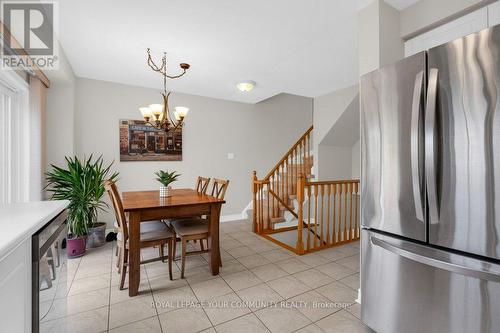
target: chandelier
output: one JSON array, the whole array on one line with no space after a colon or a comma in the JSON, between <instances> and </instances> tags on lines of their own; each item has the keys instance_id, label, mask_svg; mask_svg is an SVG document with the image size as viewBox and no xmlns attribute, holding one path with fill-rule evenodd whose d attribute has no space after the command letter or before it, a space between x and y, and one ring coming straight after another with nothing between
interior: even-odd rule
<instances>
[{"instance_id":1,"label":"chandelier","mask_svg":"<svg viewBox=\"0 0 500 333\"><path fill-rule=\"evenodd\" d=\"M179 65L182 71L179 75L167 75L167 66L166 53L165 51L161 60L161 65L159 66L154 62L151 56L149 47L147 50L147 65L154 71L161 74L163 78L163 90L161 94L163 98L163 104L152 104L147 107L143 107L139 108L140 111L147 124L155 128L166 132L173 131L183 126L184 119L190 108L177 106L172 115L169 108L168 101L171 92L167 92L166 87L166 83L167 79L176 79L182 77L190 67L190 65L186 63L182 63Z\"/></svg>"}]
</instances>

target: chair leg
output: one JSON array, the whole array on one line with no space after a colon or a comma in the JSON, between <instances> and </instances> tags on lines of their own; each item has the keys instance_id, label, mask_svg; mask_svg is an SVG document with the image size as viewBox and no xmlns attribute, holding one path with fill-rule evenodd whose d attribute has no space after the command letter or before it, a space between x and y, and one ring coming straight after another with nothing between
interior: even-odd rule
<instances>
[{"instance_id":1,"label":"chair leg","mask_svg":"<svg viewBox=\"0 0 500 333\"><path fill-rule=\"evenodd\" d=\"M220 248L218 253L219 261L219 266L222 267L222 260L221 259Z\"/></svg>"},{"instance_id":2,"label":"chair leg","mask_svg":"<svg viewBox=\"0 0 500 333\"><path fill-rule=\"evenodd\" d=\"M171 280L173 280L172 275L172 269L173 255L172 257L173 249L173 245L176 240L175 241L175 237L168 241L168 260L169 278Z\"/></svg>"},{"instance_id":3,"label":"chair leg","mask_svg":"<svg viewBox=\"0 0 500 333\"><path fill-rule=\"evenodd\" d=\"M126 276L127 269L128 255L128 250L126 249L121 249L120 253L121 253L120 263L121 267L121 276L119 289L122 290L124 289L124 285Z\"/></svg>"},{"instance_id":4,"label":"chair leg","mask_svg":"<svg viewBox=\"0 0 500 333\"><path fill-rule=\"evenodd\" d=\"M163 244L161 245L159 245L159 255L161 259L162 257L161 261L164 262L165 262L164 257L163 259L164 255L164 248Z\"/></svg>"},{"instance_id":5,"label":"chair leg","mask_svg":"<svg viewBox=\"0 0 500 333\"><path fill-rule=\"evenodd\" d=\"M181 278L184 279L185 264L186 254L187 241L185 239L181 238L181 245L182 249L181 260Z\"/></svg>"},{"instance_id":6,"label":"chair leg","mask_svg":"<svg viewBox=\"0 0 500 333\"><path fill-rule=\"evenodd\" d=\"M117 259L116 265L118 272L119 274L121 270L120 265L121 252L121 248L117 245L116 254L118 258Z\"/></svg>"},{"instance_id":7,"label":"chair leg","mask_svg":"<svg viewBox=\"0 0 500 333\"><path fill-rule=\"evenodd\" d=\"M203 239L200 239L200 247L201 251L204 251L204 244Z\"/></svg>"}]
</instances>

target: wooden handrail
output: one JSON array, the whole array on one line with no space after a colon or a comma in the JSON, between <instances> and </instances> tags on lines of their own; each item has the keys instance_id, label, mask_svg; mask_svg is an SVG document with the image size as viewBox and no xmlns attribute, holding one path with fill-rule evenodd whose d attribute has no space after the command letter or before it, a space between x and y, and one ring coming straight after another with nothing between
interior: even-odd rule
<instances>
[{"instance_id":1,"label":"wooden handrail","mask_svg":"<svg viewBox=\"0 0 500 333\"><path fill-rule=\"evenodd\" d=\"M283 157L268 173L263 179L265 180L269 180L269 179L290 156L294 150L298 147L311 132L313 130L313 126L311 126L297 141L287 152Z\"/></svg>"},{"instance_id":2,"label":"wooden handrail","mask_svg":"<svg viewBox=\"0 0 500 333\"><path fill-rule=\"evenodd\" d=\"M289 210L292 215L296 218L298 218L297 212L296 214L291 207L290 208L288 204L286 204L272 189L268 189L269 193L275 197L280 203L281 204L288 210Z\"/></svg>"},{"instance_id":3,"label":"wooden handrail","mask_svg":"<svg viewBox=\"0 0 500 333\"><path fill-rule=\"evenodd\" d=\"M306 181L305 186L324 185L342 184L349 183L360 183L360 180L354 179L352 180L342 180L324 181L319 181L307 182Z\"/></svg>"}]
</instances>

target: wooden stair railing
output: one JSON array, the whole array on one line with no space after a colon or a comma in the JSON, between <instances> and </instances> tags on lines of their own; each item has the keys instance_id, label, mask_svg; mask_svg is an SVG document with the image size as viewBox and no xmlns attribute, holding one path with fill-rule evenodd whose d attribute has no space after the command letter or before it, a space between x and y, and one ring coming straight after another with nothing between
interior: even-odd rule
<instances>
[{"instance_id":1,"label":"wooden stair railing","mask_svg":"<svg viewBox=\"0 0 500 333\"><path fill-rule=\"evenodd\" d=\"M263 179L258 180L256 171L253 171L252 183L253 201L253 230L259 234L272 233L281 230L274 225L281 222L285 222L285 212L288 212L297 219L299 217L293 208L293 202L297 197L297 185L300 174L307 179L311 178L311 170L313 163L313 157L311 153L312 144L311 143L313 126L311 126L268 173Z\"/></svg>"},{"instance_id":2,"label":"wooden stair railing","mask_svg":"<svg viewBox=\"0 0 500 333\"><path fill-rule=\"evenodd\" d=\"M320 181L314 182L308 182L304 177L300 176L297 184L298 192L298 221L303 221L304 223L297 223L297 236L296 253L301 254L312 252L326 248L358 240L360 237L360 225L359 180Z\"/></svg>"}]
</instances>

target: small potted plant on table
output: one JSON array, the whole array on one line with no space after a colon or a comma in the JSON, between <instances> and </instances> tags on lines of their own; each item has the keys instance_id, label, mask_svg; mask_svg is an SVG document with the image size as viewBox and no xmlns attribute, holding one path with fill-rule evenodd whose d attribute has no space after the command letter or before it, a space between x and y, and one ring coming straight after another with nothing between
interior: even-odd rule
<instances>
[{"instance_id":1,"label":"small potted plant on table","mask_svg":"<svg viewBox=\"0 0 500 333\"><path fill-rule=\"evenodd\" d=\"M162 185L160 188L160 197L167 197L171 196L171 188L170 184L177 180L177 178L181 175L174 171L170 172L161 170L155 173L156 177L157 176L156 180L160 182Z\"/></svg>"},{"instance_id":2,"label":"small potted plant on table","mask_svg":"<svg viewBox=\"0 0 500 333\"><path fill-rule=\"evenodd\" d=\"M76 157L66 157L67 168L62 168L51 164L52 170L46 173L47 179L47 190L52 193L52 199L57 200L67 200L70 202L68 208L68 228L67 253L69 258L81 257L85 252L88 236L91 241L93 246L100 244L100 239L104 245L105 222L97 223L98 211L107 208L107 204L102 199L105 191L103 181L107 178L114 181L118 178L118 173L114 173L108 177L112 163L105 167L103 165L103 160L102 156L94 160L92 155L87 159L81 161Z\"/></svg>"}]
</instances>

